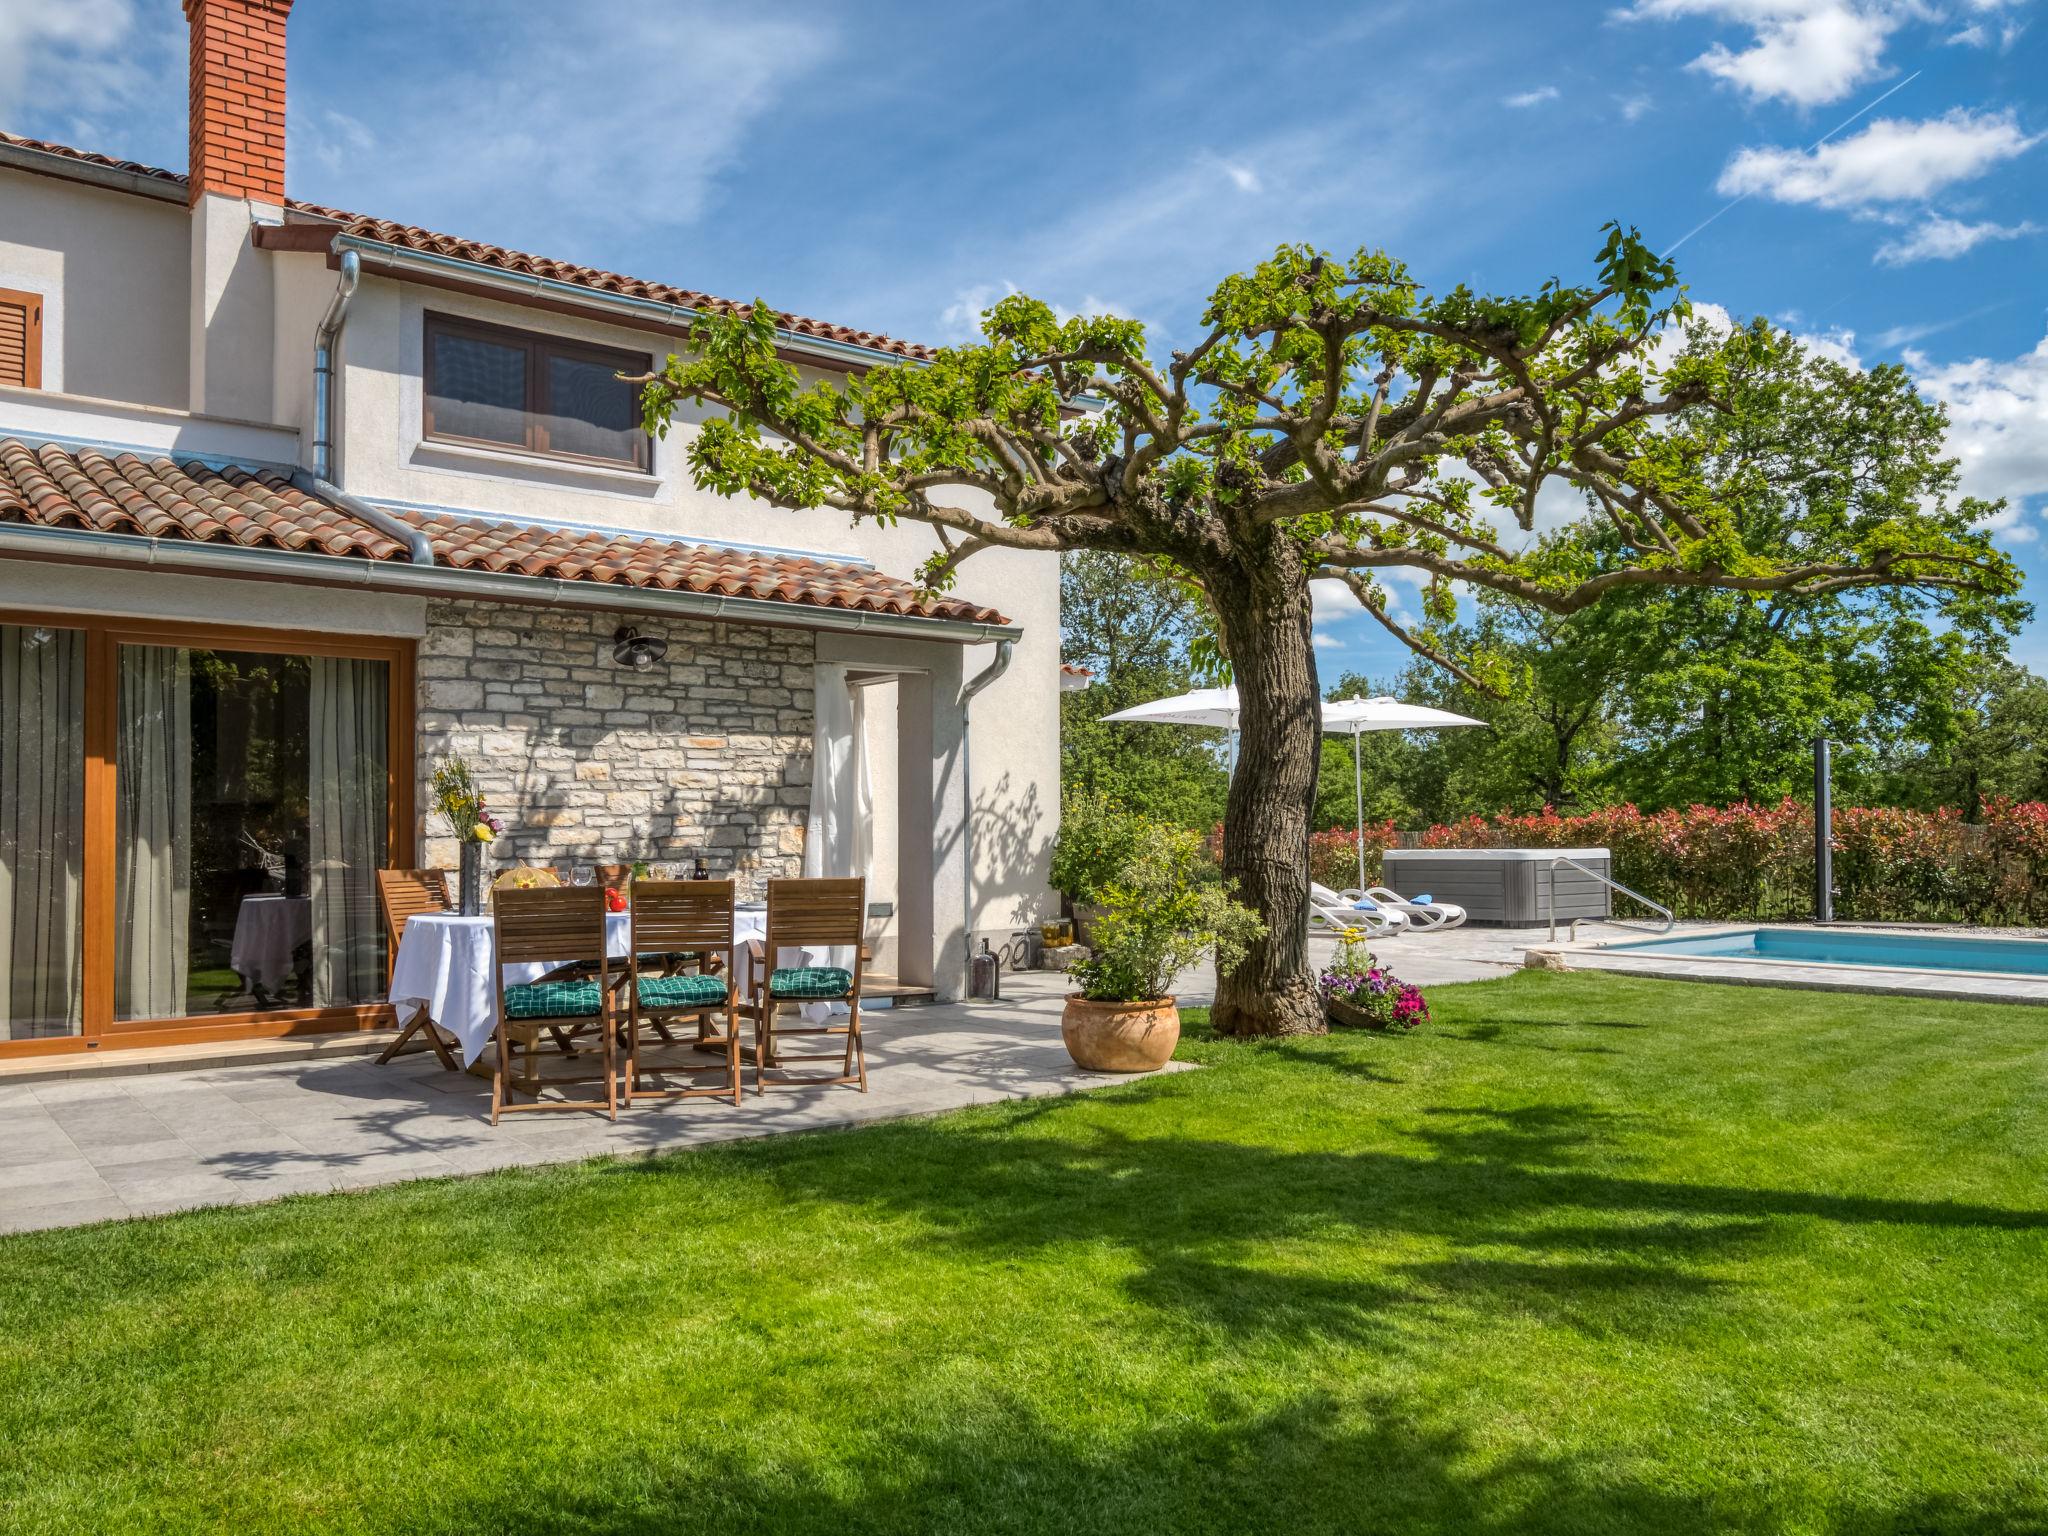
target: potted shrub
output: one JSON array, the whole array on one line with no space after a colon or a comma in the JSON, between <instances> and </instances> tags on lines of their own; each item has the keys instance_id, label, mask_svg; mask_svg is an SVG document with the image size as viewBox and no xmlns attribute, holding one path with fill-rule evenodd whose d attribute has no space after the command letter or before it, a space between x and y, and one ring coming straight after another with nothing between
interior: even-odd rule
<instances>
[{"instance_id":1,"label":"potted shrub","mask_svg":"<svg viewBox=\"0 0 2048 1536\"><path fill-rule=\"evenodd\" d=\"M1068 898L1073 913L1075 942L1091 946L1102 899L1112 881L1127 867L1149 824L1111 799L1096 795L1082 795L1071 798L1063 810L1062 822L1051 849L1050 884Z\"/></svg>"},{"instance_id":2,"label":"potted shrub","mask_svg":"<svg viewBox=\"0 0 2048 1536\"><path fill-rule=\"evenodd\" d=\"M1400 981L1370 953L1358 935L1346 933L1330 966L1320 975L1319 984L1328 1018L1335 1025L1408 1031L1429 1020L1429 1009L1419 987Z\"/></svg>"},{"instance_id":3,"label":"potted shrub","mask_svg":"<svg viewBox=\"0 0 2048 1536\"><path fill-rule=\"evenodd\" d=\"M1181 1033L1178 1009L1170 990L1175 974L1213 950L1219 971L1240 962L1248 944L1264 932L1264 922L1203 868L1202 841L1196 833L1145 823L1122 869L1098 890L1100 913L1093 926L1093 953L1072 972L1081 990L1068 998L1062 1020L1063 1039L1073 1061L1089 1070L1124 1072L1154 1071L1169 1059Z\"/></svg>"}]
</instances>

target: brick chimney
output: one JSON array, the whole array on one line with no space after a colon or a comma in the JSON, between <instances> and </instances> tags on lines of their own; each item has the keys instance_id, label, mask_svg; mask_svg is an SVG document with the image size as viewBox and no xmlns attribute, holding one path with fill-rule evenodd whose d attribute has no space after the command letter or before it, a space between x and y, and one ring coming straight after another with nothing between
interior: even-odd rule
<instances>
[{"instance_id":1,"label":"brick chimney","mask_svg":"<svg viewBox=\"0 0 2048 1536\"><path fill-rule=\"evenodd\" d=\"M207 193L281 206L284 198L286 88L286 27L293 0L183 0L190 30L189 199L195 205Z\"/></svg>"}]
</instances>

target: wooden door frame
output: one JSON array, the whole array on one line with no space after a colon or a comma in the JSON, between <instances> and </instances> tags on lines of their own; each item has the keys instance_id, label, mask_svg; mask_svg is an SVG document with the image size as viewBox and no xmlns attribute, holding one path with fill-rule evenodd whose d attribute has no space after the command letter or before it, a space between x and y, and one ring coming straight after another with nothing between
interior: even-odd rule
<instances>
[{"instance_id":1,"label":"wooden door frame","mask_svg":"<svg viewBox=\"0 0 2048 1536\"><path fill-rule=\"evenodd\" d=\"M0 1042L0 1058L386 1028L393 1020L387 1003L119 1021L113 1017L114 982L119 648L125 644L385 661L387 665L387 857L393 868L417 865L416 764L416 671L418 640L409 637L344 635L182 621L0 608L0 624L81 631L85 638L84 833L80 904L81 1031L78 1035Z\"/></svg>"}]
</instances>

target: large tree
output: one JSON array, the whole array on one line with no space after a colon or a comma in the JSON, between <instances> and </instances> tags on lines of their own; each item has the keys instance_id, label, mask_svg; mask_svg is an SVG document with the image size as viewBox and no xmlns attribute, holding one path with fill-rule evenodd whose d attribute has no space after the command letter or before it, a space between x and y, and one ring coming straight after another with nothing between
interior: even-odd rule
<instances>
[{"instance_id":1,"label":"large tree","mask_svg":"<svg viewBox=\"0 0 2048 1536\"><path fill-rule=\"evenodd\" d=\"M1911 585L1955 595L2012 590L2017 576L1974 525L1986 509L1929 488L1924 449L1900 424L1925 408L1907 383L1832 368L1763 324L1717 336L1697 327L1673 346L1691 313L1671 266L1622 228L1610 226L1593 282L1516 296L1427 291L1402 264L1377 251L1342 257L1293 246L1215 288L1190 346L1156 357L1139 322L1105 315L1061 320L1046 303L1013 294L986 312L981 343L808 385L778 351L777 315L764 305L701 317L689 348L646 382L648 422L661 430L685 402L717 407L687 449L699 485L788 507L838 506L856 519L912 519L935 527L942 547L922 575L937 590L977 551L1101 549L1161 559L1204 592L1241 695L1241 757L1228 797L1225 872L1266 919L1269 933L1219 985L1213 1020L1223 1033L1312 1033L1325 1027L1307 952L1304 876L1320 739L1308 582L1334 576L1410 646L1470 673L1472 666L1389 616L1376 573L1400 566L1423 574L1430 618L1449 618L1457 584L1504 593L1556 614L1580 611L1615 593L1660 585L1816 595L1868 586ZM1806 465L1755 453L1786 420L1826 411L1856 415L1867 437L1853 464ZM1615 535L1610 552L1568 533L1530 541L1546 490L1576 493Z\"/></svg>"}]
</instances>

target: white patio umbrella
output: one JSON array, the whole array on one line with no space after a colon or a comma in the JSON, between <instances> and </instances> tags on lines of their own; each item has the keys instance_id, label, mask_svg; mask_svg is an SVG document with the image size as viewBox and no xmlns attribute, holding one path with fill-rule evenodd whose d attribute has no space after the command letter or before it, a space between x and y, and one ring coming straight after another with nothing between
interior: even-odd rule
<instances>
[{"instance_id":1,"label":"white patio umbrella","mask_svg":"<svg viewBox=\"0 0 2048 1536\"><path fill-rule=\"evenodd\" d=\"M1228 756L1230 770L1235 771L1239 714L1237 690L1232 686L1200 689L1134 706L1102 717L1105 721L1172 724L1225 729L1231 733Z\"/></svg>"},{"instance_id":2,"label":"white patio umbrella","mask_svg":"<svg viewBox=\"0 0 2048 1536\"><path fill-rule=\"evenodd\" d=\"M1322 703L1322 730L1327 734L1349 734L1353 740L1359 882L1363 885L1362 784L1362 755L1357 738L1367 731L1420 730L1482 725L1486 722L1435 708L1407 703L1390 696ZM1178 724L1227 729L1231 732L1229 760L1233 773L1236 764L1239 703L1235 686L1199 690L1146 703L1102 717L1108 721Z\"/></svg>"},{"instance_id":3,"label":"white patio umbrella","mask_svg":"<svg viewBox=\"0 0 2048 1536\"><path fill-rule=\"evenodd\" d=\"M1323 729L1326 734L1351 734L1354 746L1356 852L1359 887L1364 886L1362 755L1358 738L1367 731L1440 729L1450 727L1483 725L1487 722L1430 707L1407 703L1390 696L1376 696L1371 698L1325 702L1322 708Z\"/></svg>"}]
</instances>

